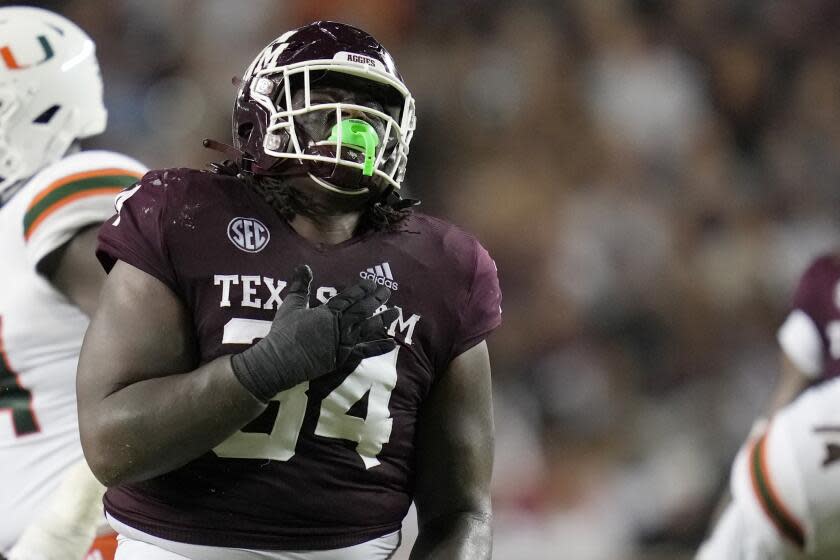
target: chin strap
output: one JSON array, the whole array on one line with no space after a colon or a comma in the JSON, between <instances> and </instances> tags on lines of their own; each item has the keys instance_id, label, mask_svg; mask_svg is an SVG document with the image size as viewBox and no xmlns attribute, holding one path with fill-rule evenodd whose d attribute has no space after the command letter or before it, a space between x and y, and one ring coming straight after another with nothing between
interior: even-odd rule
<instances>
[{"instance_id":1,"label":"chin strap","mask_svg":"<svg viewBox=\"0 0 840 560\"><path fill-rule=\"evenodd\" d=\"M422 202L418 199L404 198L400 196L400 195L393 186L389 186L383 193L380 198L380 204L383 203L398 211L407 209L418 205Z\"/></svg>"},{"instance_id":2,"label":"chin strap","mask_svg":"<svg viewBox=\"0 0 840 560\"><path fill-rule=\"evenodd\" d=\"M224 175L239 176L244 172L252 173L244 167L244 155L241 151L230 145L206 138L202 141L204 147L224 154L232 158L219 162L213 162L208 165L213 172ZM422 202L417 199L403 198L393 186L388 186L382 193L375 204L386 205L398 211L407 209L418 205ZM290 170L285 176L294 176L294 172Z\"/></svg>"},{"instance_id":3,"label":"chin strap","mask_svg":"<svg viewBox=\"0 0 840 560\"><path fill-rule=\"evenodd\" d=\"M203 147L222 153L231 158L220 162L212 162L208 164L211 170L215 173L223 175L238 176L243 172L243 165L244 157L243 153L232 146L210 139L205 138L203 141Z\"/></svg>"},{"instance_id":4,"label":"chin strap","mask_svg":"<svg viewBox=\"0 0 840 560\"><path fill-rule=\"evenodd\" d=\"M241 161L244 155L241 151L230 145L213 140L214 139L205 138L202 143L205 148L220 152L230 157L235 161Z\"/></svg>"}]
</instances>

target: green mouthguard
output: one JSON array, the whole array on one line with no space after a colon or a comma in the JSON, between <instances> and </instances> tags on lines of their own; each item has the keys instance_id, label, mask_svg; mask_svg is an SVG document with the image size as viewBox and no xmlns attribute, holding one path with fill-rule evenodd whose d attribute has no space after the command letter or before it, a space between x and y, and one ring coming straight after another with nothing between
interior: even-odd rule
<instances>
[{"instance_id":1,"label":"green mouthguard","mask_svg":"<svg viewBox=\"0 0 840 560\"><path fill-rule=\"evenodd\" d=\"M372 177L374 170L375 149L379 142L378 136L372 125L360 119L345 119L333 127L328 141L338 143L340 134L342 145L349 146L361 149L365 155L365 160L363 168L363 175Z\"/></svg>"}]
</instances>

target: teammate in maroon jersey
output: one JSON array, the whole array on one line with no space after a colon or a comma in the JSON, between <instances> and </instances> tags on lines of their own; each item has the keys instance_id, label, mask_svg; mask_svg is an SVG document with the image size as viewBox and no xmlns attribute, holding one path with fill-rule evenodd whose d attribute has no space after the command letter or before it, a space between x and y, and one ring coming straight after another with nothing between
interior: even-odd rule
<instances>
[{"instance_id":1,"label":"teammate in maroon jersey","mask_svg":"<svg viewBox=\"0 0 840 560\"><path fill-rule=\"evenodd\" d=\"M414 103L386 50L369 34L341 23L317 22L281 36L260 53L243 76L233 113L233 146L221 146L232 158L207 172L185 169L153 171L118 200L118 215L102 227L98 255L109 274L98 311L87 334L79 367L79 412L84 450L95 474L109 487L104 502L110 522L122 535L117 559L385 559L398 547L401 522L413 499L419 511L419 536L411 558L483 559L490 557L490 481L493 440L489 361L485 337L500 324L500 294L494 262L474 237L447 223L414 211L399 194L415 120Z\"/></svg>"}]
</instances>

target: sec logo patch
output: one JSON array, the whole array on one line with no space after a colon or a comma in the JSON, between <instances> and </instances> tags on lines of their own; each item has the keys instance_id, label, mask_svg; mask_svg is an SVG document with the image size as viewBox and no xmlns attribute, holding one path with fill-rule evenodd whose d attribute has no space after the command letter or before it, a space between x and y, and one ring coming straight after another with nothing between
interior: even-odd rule
<instances>
[{"instance_id":1,"label":"sec logo patch","mask_svg":"<svg viewBox=\"0 0 840 560\"><path fill-rule=\"evenodd\" d=\"M267 227L258 220L251 218L237 217L230 221L227 229L227 233L229 238L237 248L247 252L254 253L261 251L268 244L270 237L270 233Z\"/></svg>"}]
</instances>

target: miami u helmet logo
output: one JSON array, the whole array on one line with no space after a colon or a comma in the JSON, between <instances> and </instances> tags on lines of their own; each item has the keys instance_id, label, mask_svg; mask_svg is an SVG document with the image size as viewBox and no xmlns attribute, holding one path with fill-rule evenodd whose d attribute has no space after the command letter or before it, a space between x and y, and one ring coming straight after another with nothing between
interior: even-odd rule
<instances>
[{"instance_id":1,"label":"miami u helmet logo","mask_svg":"<svg viewBox=\"0 0 840 560\"><path fill-rule=\"evenodd\" d=\"M28 68L32 66L36 66L44 63L53 57L55 53L48 41L46 36L38 35L37 39L43 51L44 57L39 61L28 64L23 64L19 63L9 46L7 45L0 48L0 54L7 69L12 70L19 70Z\"/></svg>"}]
</instances>

